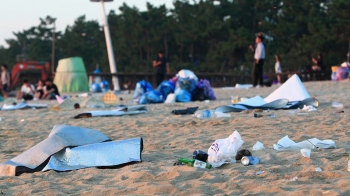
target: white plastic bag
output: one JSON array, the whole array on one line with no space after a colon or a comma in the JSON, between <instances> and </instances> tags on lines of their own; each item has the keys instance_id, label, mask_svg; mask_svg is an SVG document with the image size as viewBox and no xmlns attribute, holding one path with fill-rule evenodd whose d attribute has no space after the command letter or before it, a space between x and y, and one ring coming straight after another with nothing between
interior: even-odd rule
<instances>
[{"instance_id":1,"label":"white plastic bag","mask_svg":"<svg viewBox=\"0 0 350 196\"><path fill-rule=\"evenodd\" d=\"M263 150L265 148L263 144L261 142L257 141L255 145L253 147L253 151Z\"/></svg>"},{"instance_id":2,"label":"white plastic bag","mask_svg":"<svg viewBox=\"0 0 350 196\"><path fill-rule=\"evenodd\" d=\"M241 147L244 142L241 137L239 133L235 130L228 138L224 139L219 139L214 142L210 147L208 150L208 163L209 163L214 167L219 167L225 163L232 163L236 162L235 157L239 148L241 148Z\"/></svg>"}]
</instances>

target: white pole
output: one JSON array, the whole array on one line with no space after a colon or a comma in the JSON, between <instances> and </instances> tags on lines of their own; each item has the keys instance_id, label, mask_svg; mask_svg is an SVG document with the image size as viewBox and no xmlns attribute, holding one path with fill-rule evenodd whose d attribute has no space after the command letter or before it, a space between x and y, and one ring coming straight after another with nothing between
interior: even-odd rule
<instances>
[{"instance_id":1,"label":"white pole","mask_svg":"<svg viewBox=\"0 0 350 196\"><path fill-rule=\"evenodd\" d=\"M110 35L109 27L105 12L105 9L103 0L100 0L100 4L102 9L104 24L104 30L106 42L108 55L109 62L110 68L111 73L117 73L117 70L114 55L113 48ZM117 76L112 76L112 81L114 89L114 91L119 92L120 90L118 78Z\"/></svg>"}]
</instances>

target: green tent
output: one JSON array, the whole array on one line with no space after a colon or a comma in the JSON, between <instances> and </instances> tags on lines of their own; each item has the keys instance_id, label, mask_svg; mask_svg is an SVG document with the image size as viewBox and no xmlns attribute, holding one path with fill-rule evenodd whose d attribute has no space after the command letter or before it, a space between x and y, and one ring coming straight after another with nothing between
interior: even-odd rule
<instances>
[{"instance_id":1,"label":"green tent","mask_svg":"<svg viewBox=\"0 0 350 196\"><path fill-rule=\"evenodd\" d=\"M56 70L55 79L54 77L54 82L57 86L59 90L59 92L84 92L89 91L89 88L88 79L84 63L81 57L72 57L72 58L68 58L59 60L58 66Z\"/></svg>"}]
</instances>

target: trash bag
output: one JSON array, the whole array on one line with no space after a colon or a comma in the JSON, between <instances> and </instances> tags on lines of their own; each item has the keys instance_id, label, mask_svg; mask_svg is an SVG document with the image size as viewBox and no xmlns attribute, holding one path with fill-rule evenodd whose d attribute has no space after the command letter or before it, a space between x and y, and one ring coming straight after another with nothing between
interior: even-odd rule
<instances>
[{"instance_id":1,"label":"trash bag","mask_svg":"<svg viewBox=\"0 0 350 196\"><path fill-rule=\"evenodd\" d=\"M177 88L182 88L180 89L186 90L190 92L194 91L196 87L197 81L198 83L198 79L197 77L192 71L188 70L182 70L180 71L179 71L177 75L176 75L178 79L177 82Z\"/></svg>"},{"instance_id":2,"label":"trash bag","mask_svg":"<svg viewBox=\"0 0 350 196\"><path fill-rule=\"evenodd\" d=\"M133 98L133 102L135 103L139 103L139 100L141 96L145 93L153 90L153 89L152 85L148 82L144 80L139 81L136 85L136 86Z\"/></svg>"},{"instance_id":3,"label":"trash bag","mask_svg":"<svg viewBox=\"0 0 350 196\"><path fill-rule=\"evenodd\" d=\"M214 92L211 86L209 81L205 79L202 79L197 83L196 88L193 94L193 101L199 100L197 101L210 100L216 100L216 97Z\"/></svg>"},{"instance_id":4,"label":"trash bag","mask_svg":"<svg viewBox=\"0 0 350 196\"><path fill-rule=\"evenodd\" d=\"M192 97L191 93L189 91L181 89L182 88L177 88L175 91L175 98L176 102L190 102Z\"/></svg>"},{"instance_id":5,"label":"trash bag","mask_svg":"<svg viewBox=\"0 0 350 196\"><path fill-rule=\"evenodd\" d=\"M150 91L149 91L145 93L141 96L139 100L139 104L143 104L158 103L162 103L164 102L163 97L158 91L152 90Z\"/></svg>"},{"instance_id":6,"label":"trash bag","mask_svg":"<svg viewBox=\"0 0 350 196\"><path fill-rule=\"evenodd\" d=\"M177 83L177 87L183 89L181 90L185 90L191 92L195 90L197 82L198 81L193 79L187 78L178 78Z\"/></svg>"},{"instance_id":7,"label":"trash bag","mask_svg":"<svg viewBox=\"0 0 350 196\"><path fill-rule=\"evenodd\" d=\"M166 98L170 93L174 93L175 87L174 83L173 83L170 81L164 81L158 86L157 91L159 92L163 95L162 96Z\"/></svg>"},{"instance_id":8,"label":"trash bag","mask_svg":"<svg viewBox=\"0 0 350 196\"><path fill-rule=\"evenodd\" d=\"M197 77L192 71L183 69L184 70L179 71L177 75L175 75L179 78L187 78L192 79L196 81L198 81L198 78Z\"/></svg>"},{"instance_id":9,"label":"trash bag","mask_svg":"<svg viewBox=\"0 0 350 196\"><path fill-rule=\"evenodd\" d=\"M236 158L235 157L237 153L238 149L240 149L242 145L244 142L241 137L239 133L235 130L228 138L224 139L219 139L214 142L210 147L208 150L208 163L209 163L214 167L219 167L225 163L228 162L232 163L236 162Z\"/></svg>"}]
</instances>

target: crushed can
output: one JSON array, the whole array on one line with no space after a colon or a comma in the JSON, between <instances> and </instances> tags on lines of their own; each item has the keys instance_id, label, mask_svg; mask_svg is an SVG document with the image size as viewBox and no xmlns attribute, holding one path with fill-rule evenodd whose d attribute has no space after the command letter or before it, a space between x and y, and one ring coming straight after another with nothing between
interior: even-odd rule
<instances>
[{"instance_id":1,"label":"crushed can","mask_svg":"<svg viewBox=\"0 0 350 196\"><path fill-rule=\"evenodd\" d=\"M255 165L260 163L260 159L258 157L252 156L243 156L241 160L241 163L246 166L251 165Z\"/></svg>"}]
</instances>

